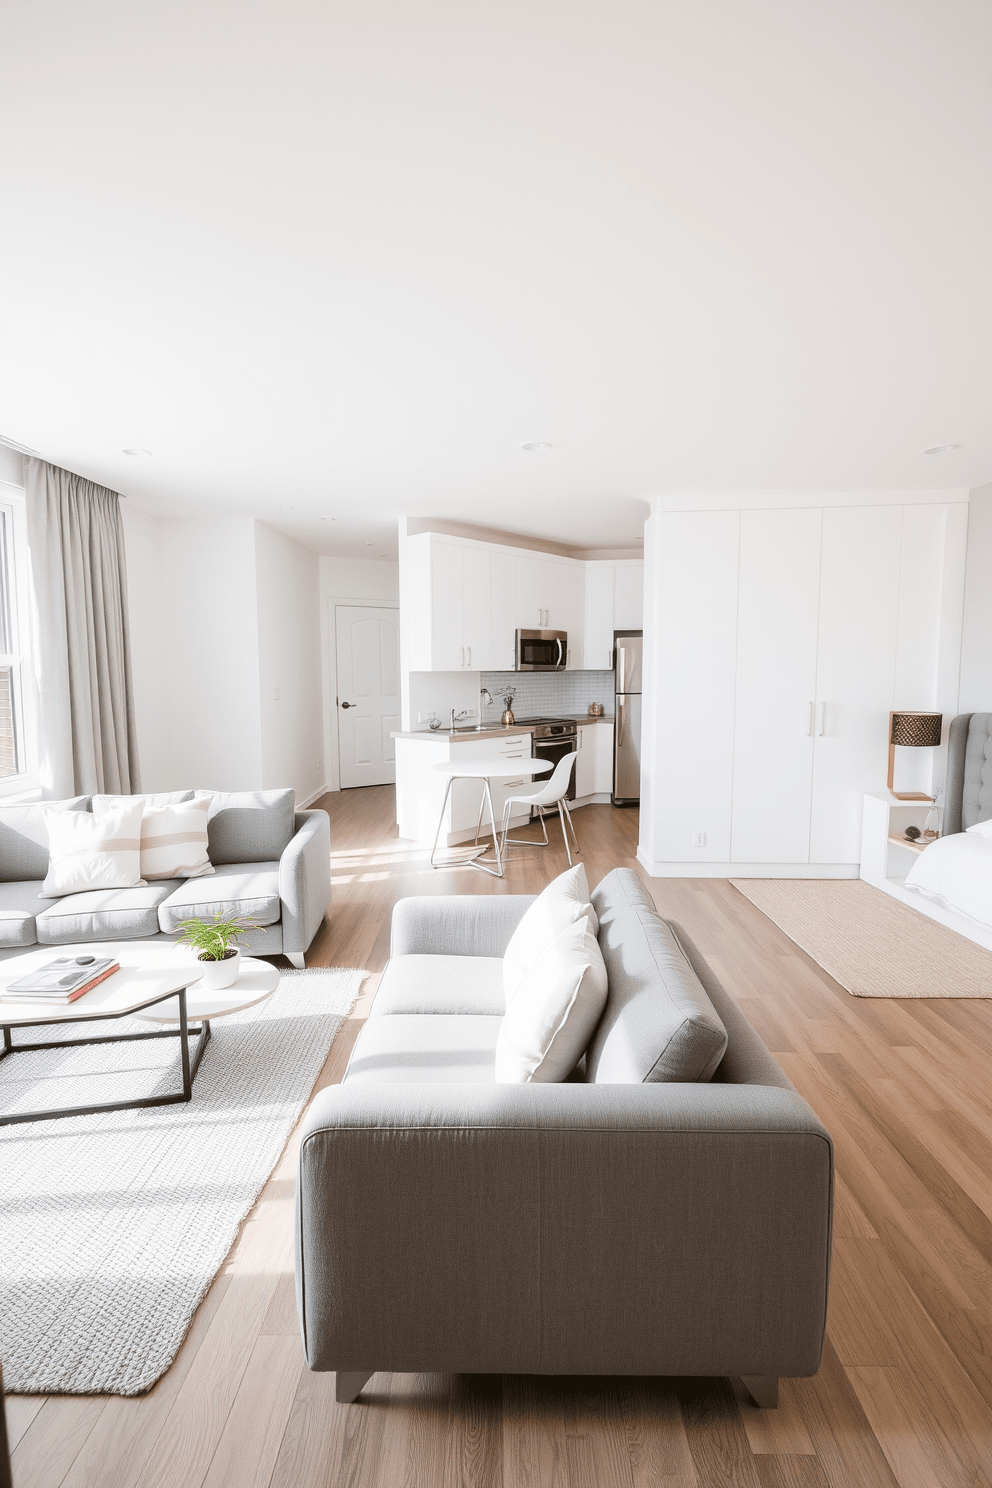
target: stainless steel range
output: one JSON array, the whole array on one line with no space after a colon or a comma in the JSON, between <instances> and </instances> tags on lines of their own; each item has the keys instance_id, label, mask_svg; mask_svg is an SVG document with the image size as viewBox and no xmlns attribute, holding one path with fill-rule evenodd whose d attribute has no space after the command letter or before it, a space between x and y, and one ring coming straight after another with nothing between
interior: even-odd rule
<instances>
[{"instance_id":1,"label":"stainless steel range","mask_svg":"<svg viewBox=\"0 0 992 1488\"><path fill-rule=\"evenodd\" d=\"M516 720L520 724L533 729L533 757L550 760L554 766L566 755L577 750L577 726L575 721L550 717L540 717ZM573 768L566 797L567 801L575 799L575 772ZM539 811L535 807L532 811L532 819L537 817ZM539 788L539 781L535 778L535 788Z\"/></svg>"}]
</instances>

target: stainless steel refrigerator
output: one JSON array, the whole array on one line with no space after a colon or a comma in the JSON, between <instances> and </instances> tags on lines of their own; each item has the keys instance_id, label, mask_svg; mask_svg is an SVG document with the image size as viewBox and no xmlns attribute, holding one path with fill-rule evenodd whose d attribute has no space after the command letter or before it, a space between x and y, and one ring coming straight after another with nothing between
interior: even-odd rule
<instances>
[{"instance_id":1,"label":"stainless steel refrigerator","mask_svg":"<svg viewBox=\"0 0 992 1488\"><path fill-rule=\"evenodd\" d=\"M640 745L641 723L642 649L643 644L641 631L615 635L615 711L613 804L618 806L638 803L640 794Z\"/></svg>"}]
</instances>

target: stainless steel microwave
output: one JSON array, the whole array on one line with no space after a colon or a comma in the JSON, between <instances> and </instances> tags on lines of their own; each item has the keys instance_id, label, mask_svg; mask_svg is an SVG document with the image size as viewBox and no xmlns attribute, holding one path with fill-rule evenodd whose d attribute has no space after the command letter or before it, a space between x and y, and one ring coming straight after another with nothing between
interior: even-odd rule
<instances>
[{"instance_id":1,"label":"stainless steel microwave","mask_svg":"<svg viewBox=\"0 0 992 1488\"><path fill-rule=\"evenodd\" d=\"M519 671L556 671L565 669L567 660L567 633L563 631L516 629L515 669Z\"/></svg>"}]
</instances>

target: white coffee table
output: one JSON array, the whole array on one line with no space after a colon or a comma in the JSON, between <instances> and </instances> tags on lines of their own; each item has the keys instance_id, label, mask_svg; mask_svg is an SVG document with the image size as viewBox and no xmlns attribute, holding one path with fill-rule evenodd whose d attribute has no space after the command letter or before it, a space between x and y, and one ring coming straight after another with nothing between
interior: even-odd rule
<instances>
[{"instance_id":1,"label":"white coffee table","mask_svg":"<svg viewBox=\"0 0 992 1488\"><path fill-rule=\"evenodd\" d=\"M494 778L544 774L553 769L553 761L535 758L511 761L495 757L465 763L450 760L437 763L432 767L437 771L446 774L448 778L430 859L431 867L451 866L434 862L437 844L453 782L457 778L477 778L483 781L483 800L480 804L479 824L481 828L484 803L488 802L494 840L495 866L490 866L483 861L462 858L459 865L471 867L495 876L503 877L503 867L489 781ZM487 849L476 849L484 854Z\"/></svg>"},{"instance_id":2,"label":"white coffee table","mask_svg":"<svg viewBox=\"0 0 992 1488\"><path fill-rule=\"evenodd\" d=\"M242 956L237 980L231 987L217 990L206 990L194 984L186 992L186 1016L190 1021L208 1024L210 1020L232 1014L267 1000L277 990L281 978L278 970L266 962L253 958ZM136 1016L146 1021L166 1025L180 1022L181 1013L178 996L137 1011Z\"/></svg>"},{"instance_id":3,"label":"white coffee table","mask_svg":"<svg viewBox=\"0 0 992 1488\"><path fill-rule=\"evenodd\" d=\"M202 976L202 968L191 951L171 943L147 943L127 941L40 947L0 963L0 1027L4 1031L0 1060L16 1053L50 1049L49 1043L14 1043L12 1034L15 1029L102 1021L135 1016L143 1017L163 1006L172 1015L150 1019L170 1026L144 1032L61 1040L59 1047L179 1037L183 1090L168 1094L86 1106L0 1116L0 1125L186 1102L192 1098L192 1083L210 1035L209 1019L237 1009L226 1004L242 993L241 1008L271 995L280 981L278 972L256 961L243 962L243 966L262 966L264 975L250 973L248 981L218 993L204 994L191 1009L195 994L187 993ZM56 1005L3 999L3 987L58 957L80 955L111 956L120 961L121 969L73 1003ZM190 1021L200 1018L201 1027L190 1030ZM194 1048L190 1048L190 1032L198 1035ZM209 1005L209 1017L199 1010ZM261 982L273 981L264 991Z\"/></svg>"}]
</instances>

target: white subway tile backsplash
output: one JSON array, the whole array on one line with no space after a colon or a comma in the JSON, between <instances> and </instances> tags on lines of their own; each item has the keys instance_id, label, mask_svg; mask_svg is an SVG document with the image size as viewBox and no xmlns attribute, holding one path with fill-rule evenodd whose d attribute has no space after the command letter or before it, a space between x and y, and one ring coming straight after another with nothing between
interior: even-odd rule
<instances>
[{"instance_id":1,"label":"white subway tile backsplash","mask_svg":"<svg viewBox=\"0 0 992 1488\"><path fill-rule=\"evenodd\" d=\"M613 712L614 688L614 671L595 671L577 670L558 673L481 672L480 686L488 688L494 699L494 706L483 705L481 721L486 724L497 724L504 707L499 693L506 687L513 687L515 695L511 708L518 718L579 714L585 714L591 702L601 702L607 714Z\"/></svg>"}]
</instances>

